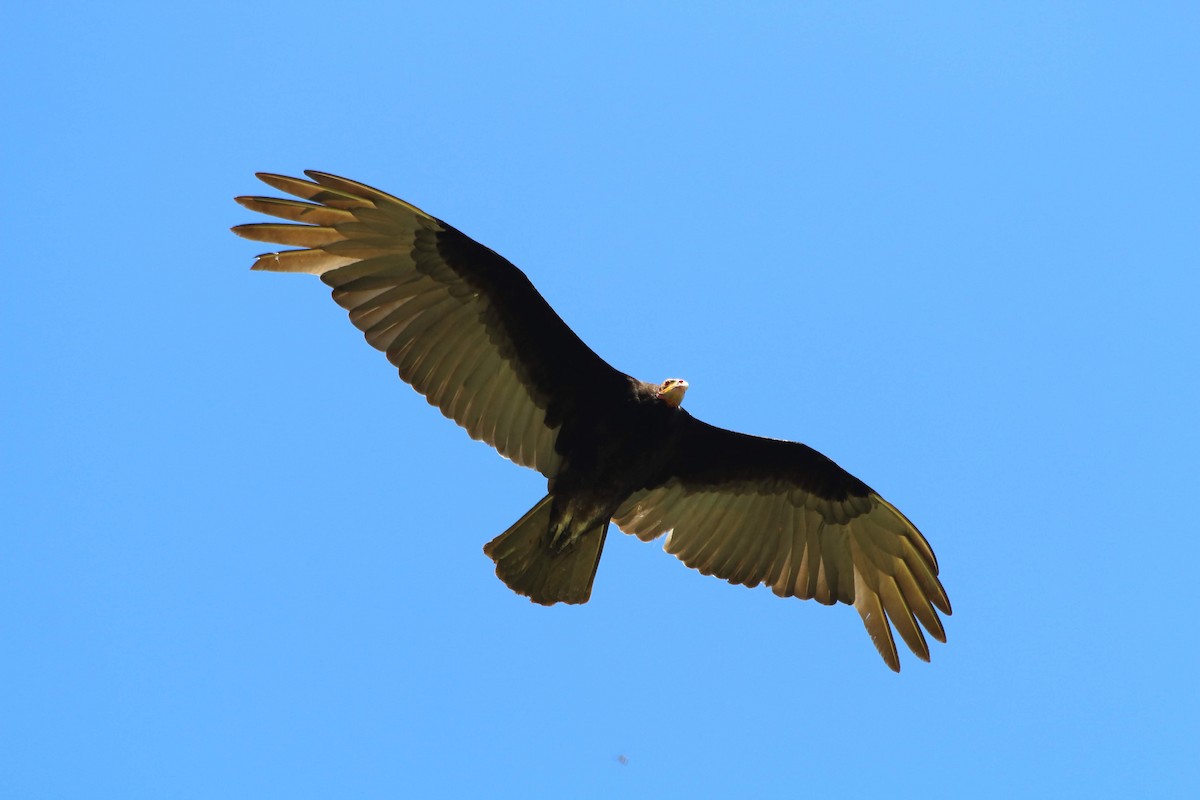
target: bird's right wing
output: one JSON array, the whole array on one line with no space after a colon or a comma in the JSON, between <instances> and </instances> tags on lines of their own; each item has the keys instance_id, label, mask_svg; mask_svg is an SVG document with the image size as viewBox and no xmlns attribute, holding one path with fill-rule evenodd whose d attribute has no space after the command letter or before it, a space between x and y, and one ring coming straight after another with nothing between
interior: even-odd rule
<instances>
[{"instance_id":1,"label":"bird's right wing","mask_svg":"<svg viewBox=\"0 0 1200 800\"><path fill-rule=\"evenodd\" d=\"M520 270L505 259L441 221L402 200L362 184L320 172L307 171L312 181L270 174L257 176L272 187L302 200L252 196L236 198L244 207L289 221L239 225L232 230L244 238L301 248L259 256L253 269L316 274L333 289L333 299L345 309L371 345L384 352L405 380L450 418L515 462L553 477L560 463L554 444L563 420L572 416L582 396L599 396L628 387L628 378L601 360L559 317Z\"/></svg>"}]
</instances>

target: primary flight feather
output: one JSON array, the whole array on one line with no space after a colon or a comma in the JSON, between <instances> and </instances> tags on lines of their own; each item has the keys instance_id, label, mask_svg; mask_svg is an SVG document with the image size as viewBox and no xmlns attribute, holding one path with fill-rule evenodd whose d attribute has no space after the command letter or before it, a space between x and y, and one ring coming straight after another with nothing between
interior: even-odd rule
<instances>
[{"instance_id":1,"label":"primary flight feather","mask_svg":"<svg viewBox=\"0 0 1200 800\"><path fill-rule=\"evenodd\" d=\"M694 569L748 586L767 585L779 596L854 604L885 663L900 670L892 625L918 658L930 659L923 630L944 643L945 633L937 612L952 613L933 552L915 525L871 488L807 445L732 432L698 421L680 406L689 384L677 378L650 385L615 370L580 340L514 265L442 221L397 198L360 183L321 172L307 171L308 180L271 174L257 176L271 187L300 199L237 197L244 207L288 221L239 225L232 230L245 238L297 248L259 256L252 269L317 274L371 345L384 352L403 378L448 417L516 463L538 470L548 479L549 493L516 523L485 546L500 578L513 590L540 604L587 602L609 522L645 541L667 534L664 548Z\"/></svg>"}]
</instances>

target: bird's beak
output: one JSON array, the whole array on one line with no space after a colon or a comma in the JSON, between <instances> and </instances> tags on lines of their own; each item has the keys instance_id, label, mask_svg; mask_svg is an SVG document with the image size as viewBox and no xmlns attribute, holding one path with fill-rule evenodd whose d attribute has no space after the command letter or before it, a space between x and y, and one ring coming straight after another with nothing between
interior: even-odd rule
<instances>
[{"instance_id":1,"label":"bird's beak","mask_svg":"<svg viewBox=\"0 0 1200 800\"><path fill-rule=\"evenodd\" d=\"M689 386L687 382L682 380L678 380L668 388L660 392L660 397L670 405L677 408L681 405L685 394Z\"/></svg>"}]
</instances>

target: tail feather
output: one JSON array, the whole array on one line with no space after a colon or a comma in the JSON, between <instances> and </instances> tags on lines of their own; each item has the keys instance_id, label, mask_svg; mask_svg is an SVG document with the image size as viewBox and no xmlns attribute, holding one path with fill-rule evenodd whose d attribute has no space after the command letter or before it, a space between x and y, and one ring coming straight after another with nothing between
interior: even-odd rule
<instances>
[{"instance_id":1,"label":"tail feather","mask_svg":"<svg viewBox=\"0 0 1200 800\"><path fill-rule=\"evenodd\" d=\"M511 527L486 545L483 550L496 564L496 574L510 589L542 605L551 605L556 603L581 604L589 599L607 528L607 520L587 532L565 548L559 549L551 545L550 528L552 496L547 495Z\"/></svg>"}]
</instances>

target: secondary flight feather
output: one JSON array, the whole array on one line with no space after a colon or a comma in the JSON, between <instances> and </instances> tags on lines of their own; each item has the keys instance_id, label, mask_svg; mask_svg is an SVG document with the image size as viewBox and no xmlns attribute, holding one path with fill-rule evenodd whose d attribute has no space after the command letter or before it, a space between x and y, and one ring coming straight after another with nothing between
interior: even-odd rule
<instances>
[{"instance_id":1,"label":"secondary flight feather","mask_svg":"<svg viewBox=\"0 0 1200 800\"><path fill-rule=\"evenodd\" d=\"M548 478L548 494L515 524L484 547L508 587L542 605L588 601L609 523L646 541L666 535L664 548L690 567L746 586L767 585L780 596L854 605L887 666L900 670L892 626L919 659L930 659L925 632L944 643L946 634L937 612L952 613L933 551L915 525L871 488L807 445L735 433L697 420L680 406L689 384L679 378L648 384L614 369L580 340L514 265L451 226L400 199L360 183L321 172L307 171L308 180L260 172L262 182L297 199L256 196L237 197L244 207L287 221L239 225L232 230L245 238L296 248L259 256L252 269L318 275L372 346L384 352L405 380L448 417L516 463L535 469Z\"/></svg>"}]
</instances>

